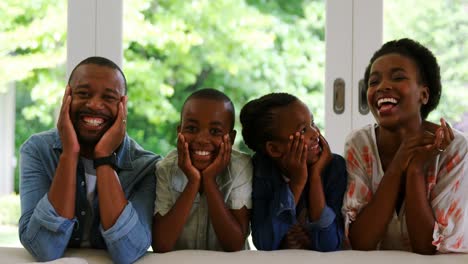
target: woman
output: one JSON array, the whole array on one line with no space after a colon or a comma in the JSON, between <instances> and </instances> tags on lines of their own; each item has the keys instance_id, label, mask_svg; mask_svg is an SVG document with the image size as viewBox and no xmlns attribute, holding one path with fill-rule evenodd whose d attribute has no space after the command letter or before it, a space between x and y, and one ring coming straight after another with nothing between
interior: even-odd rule
<instances>
[{"instance_id":1,"label":"woman","mask_svg":"<svg viewBox=\"0 0 468 264\"><path fill-rule=\"evenodd\" d=\"M345 219L345 233L353 249L363 250L382 249L401 249L423 254L433 254L437 252L468 252L468 219L466 210L468 203L466 192L468 188L468 163L466 156L468 149L467 137L452 128L442 119L440 125L426 121L428 114L437 107L441 93L440 71L435 57L429 50L417 42L409 39L402 39L385 43L373 56L365 72L368 102L377 124L367 126L350 134L346 142L345 153L349 178L343 206L343 212Z\"/></svg>"}]
</instances>

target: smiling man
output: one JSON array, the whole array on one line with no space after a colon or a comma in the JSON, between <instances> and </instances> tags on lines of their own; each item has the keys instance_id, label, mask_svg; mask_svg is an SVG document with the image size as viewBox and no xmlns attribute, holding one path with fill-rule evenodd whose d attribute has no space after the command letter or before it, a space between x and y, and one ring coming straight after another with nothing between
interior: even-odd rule
<instances>
[{"instance_id":1,"label":"smiling man","mask_svg":"<svg viewBox=\"0 0 468 264\"><path fill-rule=\"evenodd\" d=\"M154 208L155 188L154 167L160 157L143 149L126 134L127 106L127 88L125 76L121 70L114 62L102 57L90 57L79 63L72 72L63 98L57 128L31 136L21 147L20 179L21 217L19 223L20 240L25 248L39 261L47 261L62 257L67 247L88 247L108 250L115 263L131 263L143 255L147 250L151 242L151 221Z\"/></svg>"}]
</instances>

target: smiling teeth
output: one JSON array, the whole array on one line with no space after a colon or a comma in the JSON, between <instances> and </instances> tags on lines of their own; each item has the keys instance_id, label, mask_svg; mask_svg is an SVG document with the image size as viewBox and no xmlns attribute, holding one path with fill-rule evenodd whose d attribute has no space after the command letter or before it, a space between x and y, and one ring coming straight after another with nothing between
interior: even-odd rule
<instances>
[{"instance_id":1,"label":"smiling teeth","mask_svg":"<svg viewBox=\"0 0 468 264\"><path fill-rule=\"evenodd\" d=\"M209 151L195 151L193 152L197 155L203 156L207 156L211 154L210 153Z\"/></svg>"},{"instance_id":2,"label":"smiling teeth","mask_svg":"<svg viewBox=\"0 0 468 264\"><path fill-rule=\"evenodd\" d=\"M382 98L378 100L377 103L378 107L379 107L384 103L390 103L397 104L397 100L393 98Z\"/></svg>"},{"instance_id":3,"label":"smiling teeth","mask_svg":"<svg viewBox=\"0 0 468 264\"><path fill-rule=\"evenodd\" d=\"M100 126L103 122L103 120L97 119L84 119L84 120L88 125L95 126Z\"/></svg>"}]
</instances>

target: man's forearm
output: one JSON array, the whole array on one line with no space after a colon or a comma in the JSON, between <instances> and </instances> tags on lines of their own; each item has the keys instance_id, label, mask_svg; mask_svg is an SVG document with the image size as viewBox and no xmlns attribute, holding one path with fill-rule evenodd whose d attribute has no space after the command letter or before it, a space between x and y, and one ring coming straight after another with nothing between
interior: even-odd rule
<instances>
[{"instance_id":1,"label":"man's forearm","mask_svg":"<svg viewBox=\"0 0 468 264\"><path fill-rule=\"evenodd\" d=\"M128 202L123 191L119 181L116 173L113 168L109 165L104 165L97 167L96 171L97 177L97 187L99 199L99 203L100 217L102 225L104 230L111 228L115 223L121 214Z\"/></svg>"},{"instance_id":2,"label":"man's forearm","mask_svg":"<svg viewBox=\"0 0 468 264\"><path fill-rule=\"evenodd\" d=\"M60 157L59 161L50 189L48 193L48 197L50 202L56 211L59 215L68 219L74 218L75 214L76 185L76 172L79 156L76 154L62 153Z\"/></svg>"}]
</instances>

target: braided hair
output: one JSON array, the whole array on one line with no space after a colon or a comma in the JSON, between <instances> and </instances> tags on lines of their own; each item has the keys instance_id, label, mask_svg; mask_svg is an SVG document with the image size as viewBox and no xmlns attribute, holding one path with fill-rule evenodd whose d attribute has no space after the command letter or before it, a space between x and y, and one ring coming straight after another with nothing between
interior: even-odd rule
<instances>
[{"instance_id":1,"label":"braided hair","mask_svg":"<svg viewBox=\"0 0 468 264\"><path fill-rule=\"evenodd\" d=\"M284 107L289 105L299 98L287 93L271 93L250 101L241 109L240 116L240 121L242 125L242 134L245 144L251 149L256 152L265 153L265 147L266 143L274 138L274 132L276 128L275 123L276 122L274 110L277 108Z\"/></svg>"}]
</instances>

